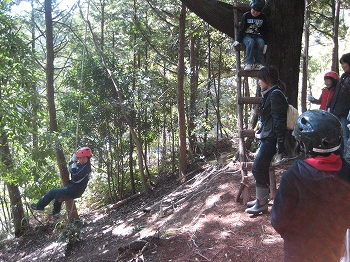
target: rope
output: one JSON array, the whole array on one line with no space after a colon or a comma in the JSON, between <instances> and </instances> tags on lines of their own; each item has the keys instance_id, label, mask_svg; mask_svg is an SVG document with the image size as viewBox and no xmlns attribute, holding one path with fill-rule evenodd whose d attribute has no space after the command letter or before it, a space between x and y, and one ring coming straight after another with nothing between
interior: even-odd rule
<instances>
[{"instance_id":1,"label":"rope","mask_svg":"<svg viewBox=\"0 0 350 262\"><path fill-rule=\"evenodd\" d=\"M81 107L81 91L83 88L84 84L83 79L84 81L84 70L85 50L86 47L85 46L87 36L87 32L88 28L86 24L85 31L84 40L82 56L81 73L80 84L79 91L78 108L78 112L76 130L76 137L75 148L78 148L78 144L79 128L80 117ZM87 16L88 18L89 12L90 0L89 2L88 0Z\"/></svg>"}]
</instances>

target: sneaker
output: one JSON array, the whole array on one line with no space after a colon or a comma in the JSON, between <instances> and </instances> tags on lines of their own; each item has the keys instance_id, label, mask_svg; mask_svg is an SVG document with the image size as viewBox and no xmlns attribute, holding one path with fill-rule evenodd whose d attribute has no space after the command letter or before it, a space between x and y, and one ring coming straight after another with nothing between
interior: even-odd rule
<instances>
[{"instance_id":1,"label":"sneaker","mask_svg":"<svg viewBox=\"0 0 350 262\"><path fill-rule=\"evenodd\" d=\"M261 64L255 64L254 66L254 70L259 70L263 68L265 66Z\"/></svg>"},{"instance_id":2,"label":"sneaker","mask_svg":"<svg viewBox=\"0 0 350 262\"><path fill-rule=\"evenodd\" d=\"M251 64L246 64L243 70L248 71L249 71L253 70L253 65Z\"/></svg>"},{"instance_id":3,"label":"sneaker","mask_svg":"<svg viewBox=\"0 0 350 262\"><path fill-rule=\"evenodd\" d=\"M36 210L42 210L44 209L39 209L37 206L37 204L32 204L30 205L31 209Z\"/></svg>"}]
</instances>

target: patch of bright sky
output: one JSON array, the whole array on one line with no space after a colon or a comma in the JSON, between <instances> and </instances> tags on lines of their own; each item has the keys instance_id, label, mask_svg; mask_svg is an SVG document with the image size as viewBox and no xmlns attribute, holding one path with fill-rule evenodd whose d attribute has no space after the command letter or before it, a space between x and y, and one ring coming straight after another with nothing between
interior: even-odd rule
<instances>
[{"instance_id":1,"label":"patch of bright sky","mask_svg":"<svg viewBox=\"0 0 350 262\"><path fill-rule=\"evenodd\" d=\"M20 15L30 11L31 9L31 3L32 2L23 0L24 1L20 1L18 5L13 5L13 7L11 9L11 13L14 15ZM56 1L60 3L60 7L63 9L69 8L77 2L78 1L70 0L57 0L59 1ZM40 0L42 1L43 4L44 2L44 0Z\"/></svg>"}]
</instances>

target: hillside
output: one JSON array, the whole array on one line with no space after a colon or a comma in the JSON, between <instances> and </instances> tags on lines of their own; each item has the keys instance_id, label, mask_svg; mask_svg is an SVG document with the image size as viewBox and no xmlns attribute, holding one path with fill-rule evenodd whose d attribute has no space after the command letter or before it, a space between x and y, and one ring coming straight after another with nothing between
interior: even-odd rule
<instances>
[{"instance_id":1,"label":"hillside","mask_svg":"<svg viewBox=\"0 0 350 262\"><path fill-rule=\"evenodd\" d=\"M241 178L238 169L238 163L231 162L221 167L208 163L204 163L200 171L192 174L185 183L181 184L177 181L175 175L169 175L161 178L157 183L153 191L149 196L141 195L114 209L91 210L80 215L83 222L79 225L65 227L63 217L55 220L42 213L38 213L35 218L31 218L31 230L23 237L6 241L1 246L0 261L102 261L171 261L175 262L196 261L282 261L283 253L283 241L271 226L269 213L253 217L244 212L245 208L242 204L234 201L239 187ZM69 232L72 237L70 242L59 239L64 232ZM252 179L251 188L253 193L254 184Z\"/></svg>"}]
</instances>

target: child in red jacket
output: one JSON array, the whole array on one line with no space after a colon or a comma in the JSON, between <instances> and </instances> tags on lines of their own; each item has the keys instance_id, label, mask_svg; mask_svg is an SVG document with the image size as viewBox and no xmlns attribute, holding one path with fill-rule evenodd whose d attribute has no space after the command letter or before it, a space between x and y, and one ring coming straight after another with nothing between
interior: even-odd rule
<instances>
[{"instance_id":1,"label":"child in red jacket","mask_svg":"<svg viewBox=\"0 0 350 262\"><path fill-rule=\"evenodd\" d=\"M335 89L336 85L339 80L339 76L336 72L332 71L325 73L324 78L325 89L323 87L321 95L319 99L314 98L311 93L308 96L308 101L309 101L314 104L319 104L321 110L328 110L327 106L334 94Z\"/></svg>"}]
</instances>

